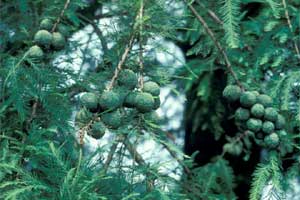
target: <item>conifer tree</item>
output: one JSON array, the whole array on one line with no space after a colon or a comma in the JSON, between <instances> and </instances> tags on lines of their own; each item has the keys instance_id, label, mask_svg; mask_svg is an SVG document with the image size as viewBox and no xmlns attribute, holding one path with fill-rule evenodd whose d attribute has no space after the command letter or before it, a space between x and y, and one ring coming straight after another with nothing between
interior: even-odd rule
<instances>
[{"instance_id":1,"label":"conifer tree","mask_svg":"<svg viewBox=\"0 0 300 200\"><path fill-rule=\"evenodd\" d=\"M299 49L300 43L299 0L262 1L242 0L203 1L173 0L148 0L96 1L72 0L56 1L12 0L0 2L0 199L57 199L61 200L86 199L129 200L172 199L234 199L247 197L252 200L265 199L284 199L290 190L289 181L299 175L298 158L300 121L300 82L299 78L300 56ZM185 93L187 98L184 119L186 134L184 151L176 146L163 126L164 122L156 113L161 104L160 100L161 88L176 84L175 93ZM82 42L87 46L94 39L100 42L102 53L100 62L94 68L82 73L82 69L75 71L65 67L73 64L74 58L67 55L81 45L69 38L85 27L90 27L97 37ZM138 151L137 146L150 139L167 152L180 168L180 179L160 170L164 163L152 164ZM179 46L187 61L179 68L162 65L153 54L158 49L168 53L163 43L155 42L159 38L170 41ZM109 134L113 138L108 145L100 146L92 153L86 149L92 138L101 141ZM246 170L237 171L236 160L243 166L249 166L252 179ZM64 67L59 67L56 60L60 56L66 57ZM110 23L101 27L100 19L109 19ZM245 185L249 193L240 190ZM263 190L268 186L272 188L267 191ZM202 151L203 147L211 148Z\"/></svg>"}]
</instances>

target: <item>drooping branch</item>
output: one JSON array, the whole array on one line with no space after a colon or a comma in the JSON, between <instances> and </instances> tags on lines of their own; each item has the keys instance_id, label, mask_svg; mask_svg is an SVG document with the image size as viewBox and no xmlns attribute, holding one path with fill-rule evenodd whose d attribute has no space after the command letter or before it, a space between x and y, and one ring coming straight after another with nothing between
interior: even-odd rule
<instances>
[{"instance_id":1,"label":"drooping branch","mask_svg":"<svg viewBox=\"0 0 300 200\"><path fill-rule=\"evenodd\" d=\"M38 101L39 100L35 99L32 107L32 111L30 116L27 122L28 124L32 122L32 120L36 117L36 113L38 105Z\"/></svg>"},{"instance_id":2,"label":"drooping branch","mask_svg":"<svg viewBox=\"0 0 300 200\"><path fill-rule=\"evenodd\" d=\"M250 131L244 131L244 132L236 137L232 143L233 144L235 144L240 141L244 138L249 135ZM227 152L224 148L219 158L223 158Z\"/></svg>"},{"instance_id":3,"label":"drooping branch","mask_svg":"<svg viewBox=\"0 0 300 200\"><path fill-rule=\"evenodd\" d=\"M114 72L114 74L109 85L108 90L111 90L113 87L117 79L119 74L122 69L124 64L131 49L133 45L136 35L135 33L137 28L139 28L138 23L140 16L142 16L143 8L144 4L142 3L141 3L139 11L135 19L135 21L133 27L133 31L131 35L128 43L126 49L125 47L124 53L123 53L119 62Z\"/></svg>"},{"instance_id":4,"label":"drooping branch","mask_svg":"<svg viewBox=\"0 0 300 200\"><path fill-rule=\"evenodd\" d=\"M290 30L291 32L292 35L293 33L293 29L290 19L288 10L286 1L284 0L282 0L282 3L284 7L285 12L285 16ZM296 54L297 54L299 61L300 59L300 54L298 46L295 40L293 40L293 42Z\"/></svg>"},{"instance_id":5,"label":"drooping branch","mask_svg":"<svg viewBox=\"0 0 300 200\"><path fill-rule=\"evenodd\" d=\"M143 158L137 151L134 146L134 145L131 144L128 140L124 140L123 142L125 146L131 155L134 160L140 165L145 166L146 164L145 160Z\"/></svg>"},{"instance_id":6,"label":"drooping branch","mask_svg":"<svg viewBox=\"0 0 300 200\"><path fill-rule=\"evenodd\" d=\"M219 24L223 25L223 21L215 14L215 12L208 8L201 2L198 0L194 1L204 9L206 9L211 18Z\"/></svg>"},{"instance_id":7,"label":"drooping branch","mask_svg":"<svg viewBox=\"0 0 300 200\"><path fill-rule=\"evenodd\" d=\"M161 143L164 147L175 160L180 164L184 171L187 175L191 175L192 173L190 169L188 168L182 160L180 160L176 154L177 153L172 150L171 149L169 146L163 143Z\"/></svg>"},{"instance_id":8,"label":"drooping branch","mask_svg":"<svg viewBox=\"0 0 300 200\"><path fill-rule=\"evenodd\" d=\"M86 55L89 49L89 46L92 40L93 33L89 33L91 34L88 34L88 39L86 43L86 47L84 48L82 52L83 54L83 58L82 58L80 67L77 74L78 79L80 77L83 70L84 64L85 64L87 59Z\"/></svg>"},{"instance_id":9,"label":"drooping branch","mask_svg":"<svg viewBox=\"0 0 300 200\"><path fill-rule=\"evenodd\" d=\"M71 99L78 94L82 92L86 92L87 91L85 87L84 87L79 84L74 84L67 87L64 87L60 89L59 90L58 92L64 95L67 95L69 99Z\"/></svg>"},{"instance_id":10,"label":"drooping branch","mask_svg":"<svg viewBox=\"0 0 300 200\"><path fill-rule=\"evenodd\" d=\"M133 27L133 31L131 35L128 43L114 72L114 74L111 80L109 85L108 90L111 90L113 87L117 79L119 74L122 69L125 62L129 54L134 42L136 36L135 32L138 19L142 16L143 8L143 4L141 4L138 14L136 17ZM111 147L107 158L104 164L104 173L106 173L111 162L116 151L117 147L120 142L123 142L124 144L125 138L121 136L118 136L114 141L113 145Z\"/></svg>"},{"instance_id":11,"label":"drooping branch","mask_svg":"<svg viewBox=\"0 0 300 200\"><path fill-rule=\"evenodd\" d=\"M243 85L242 85L233 69L230 61L224 49L218 41L211 29L209 27L205 20L199 14L193 6L185 0L184 0L189 8L193 14L197 19L203 26L208 35L210 36L215 45L222 55L224 59L228 70L233 77L238 86L242 89L244 89Z\"/></svg>"},{"instance_id":12,"label":"drooping branch","mask_svg":"<svg viewBox=\"0 0 300 200\"><path fill-rule=\"evenodd\" d=\"M57 26L60 22L62 18L64 15L64 14L70 3L70 0L66 0L66 1L62 10L56 21L53 26L51 30L51 32L54 32L56 30Z\"/></svg>"},{"instance_id":13,"label":"drooping branch","mask_svg":"<svg viewBox=\"0 0 300 200\"><path fill-rule=\"evenodd\" d=\"M101 43L103 49L104 55L107 55L108 50L108 46L104 36L103 35L102 31L100 29L97 24L100 19L97 19L97 23L96 23L91 19L90 19L87 17L81 14L79 14L79 17L85 21L92 26Z\"/></svg>"},{"instance_id":14,"label":"drooping branch","mask_svg":"<svg viewBox=\"0 0 300 200\"><path fill-rule=\"evenodd\" d=\"M143 87L144 80L143 75L144 66L143 59L143 36L142 38L143 32L143 16L144 2L145 1L141 0L141 4L139 14L140 23L139 28L139 57L140 73L139 82L141 90Z\"/></svg>"},{"instance_id":15,"label":"drooping branch","mask_svg":"<svg viewBox=\"0 0 300 200\"><path fill-rule=\"evenodd\" d=\"M117 136L114 140L109 152L106 160L104 164L103 169L104 174L106 174L109 166L110 166L110 164L112 161L114 155L116 151L118 144L124 140L124 138L120 136Z\"/></svg>"},{"instance_id":16,"label":"drooping branch","mask_svg":"<svg viewBox=\"0 0 300 200\"><path fill-rule=\"evenodd\" d=\"M138 152L133 144L128 140L123 140L123 144L124 144L126 148L129 152L134 161L140 165L145 167L147 164L145 160L143 158ZM149 191L153 190L154 184L154 179L150 177L151 178L147 177L146 176L147 180L147 191ZM147 176L151 176L151 172L150 174L148 171Z\"/></svg>"},{"instance_id":17,"label":"drooping branch","mask_svg":"<svg viewBox=\"0 0 300 200\"><path fill-rule=\"evenodd\" d=\"M93 119L91 120L90 120L88 124L87 124L83 127L79 129L78 133L79 137L79 143L81 147L84 145L84 137L86 133L90 128L90 127L94 121L94 119Z\"/></svg>"},{"instance_id":18,"label":"drooping branch","mask_svg":"<svg viewBox=\"0 0 300 200\"><path fill-rule=\"evenodd\" d=\"M113 76L111 80L110 84L108 88L108 90L111 90L113 87L117 79L119 74L122 69L128 55L133 45L135 38L135 34L133 33L130 38L129 41L129 42L126 48L125 49L124 53L122 55L121 59L118 64L116 68Z\"/></svg>"}]
</instances>

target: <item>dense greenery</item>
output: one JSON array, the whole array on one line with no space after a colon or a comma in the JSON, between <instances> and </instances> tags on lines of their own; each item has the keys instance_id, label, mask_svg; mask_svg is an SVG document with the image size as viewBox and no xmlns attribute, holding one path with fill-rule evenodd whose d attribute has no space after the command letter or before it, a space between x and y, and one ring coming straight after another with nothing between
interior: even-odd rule
<instances>
[{"instance_id":1,"label":"dense greenery","mask_svg":"<svg viewBox=\"0 0 300 200\"><path fill-rule=\"evenodd\" d=\"M173 199L261 199L262 195L268 199L284 199L290 188L290 181L299 175L298 157L300 125L300 53L300 0L222 0L218 1L156 0L125 0L119 1L97 0L45 0L41 1L31 0L0 1L0 172L0 199L124 199ZM160 119L156 112L160 105L161 88L176 83L173 96L183 92L187 98L185 107L184 122L186 132L184 152L175 145L168 132L162 128L165 120ZM78 72L66 67L59 67L54 61L58 56L65 55L65 66L72 65L75 60L67 54L78 49L86 55L86 49L80 47L80 43L69 39L72 35L87 26L91 27L102 47L101 61L94 67L83 73L83 64ZM150 139L167 151L180 168L179 179L161 170L164 163L152 164L139 153L137 146ZM175 43L184 54L186 62L179 68L161 64L154 55L157 50L169 53L161 39ZM92 152L87 149L92 138L100 140L107 134L112 135L112 141ZM108 25L98 25L99 19L112 19ZM267 185L272 188L263 195L263 190Z\"/></svg>"}]
</instances>

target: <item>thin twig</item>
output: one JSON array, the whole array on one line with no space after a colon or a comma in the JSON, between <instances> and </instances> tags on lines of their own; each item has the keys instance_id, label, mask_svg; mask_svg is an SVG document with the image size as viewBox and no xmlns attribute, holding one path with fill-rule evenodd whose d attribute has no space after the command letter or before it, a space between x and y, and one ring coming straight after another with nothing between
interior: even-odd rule
<instances>
[{"instance_id":1,"label":"thin twig","mask_svg":"<svg viewBox=\"0 0 300 200\"><path fill-rule=\"evenodd\" d=\"M36 100L34 100L34 105L33 103L31 115L27 122L28 124L32 122L31 121L35 118L38 104L38 101Z\"/></svg>"},{"instance_id":2,"label":"thin twig","mask_svg":"<svg viewBox=\"0 0 300 200\"><path fill-rule=\"evenodd\" d=\"M243 134L238 135L232 143L233 144L234 144L240 141L245 137L249 135L250 132L248 131L244 131ZM220 158L223 158L227 152L225 152L227 151L223 149L222 154L221 152Z\"/></svg>"},{"instance_id":3,"label":"thin twig","mask_svg":"<svg viewBox=\"0 0 300 200\"><path fill-rule=\"evenodd\" d=\"M93 33L91 33L88 35L88 39L86 43L86 46L82 52L83 57L81 61L81 64L79 70L77 74L77 78L79 79L83 70L84 65L87 59L87 56L86 56L88 53L90 43L92 39Z\"/></svg>"},{"instance_id":4,"label":"thin twig","mask_svg":"<svg viewBox=\"0 0 300 200\"><path fill-rule=\"evenodd\" d=\"M143 75L144 66L143 59L143 43L142 45L143 40L142 36L143 32L143 22L142 24L143 16L144 2L145 1L141 0L141 2L139 14L140 14L139 17L140 21L139 30L139 57L140 73L139 82L141 90L143 87L144 82Z\"/></svg>"},{"instance_id":5,"label":"thin twig","mask_svg":"<svg viewBox=\"0 0 300 200\"><path fill-rule=\"evenodd\" d=\"M108 46L106 40L105 42L105 37L104 37L102 32L98 26L99 25L97 25L99 21L97 19L97 23L96 23L92 20L88 18L83 15L79 14L79 17L91 25L93 28L101 43L103 49L104 55L106 55L108 51Z\"/></svg>"},{"instance_id":6,"label":"thin twig","mask_svg":"<svg viewBox=\"0 0 300 200\"><path fill-rule=\"evenodd\" d=\"M27 120L25 125L27 130L29 130L29 128L30 124L35 117L36 116L36 112L38 104L38 100L36 99L35 98L34 103L32 107L32 111L30 116L28 120ZM19 161L19 162L23 162L22 161L24 154L26 145L25 144L27 138L27 134L23 134L21 144L22 142L22 147L20 153L21 157Z\"/></svg>"},{"instance_id":7,"label":"thin twig","mask_svg":"<svg viewBox=\"0 0 300 200\"><path fill-rule=\"evenodd\" d=\"M2 87L2 93L5 94L5 88L6 84L10 77L11 76L16 73L17 68L19 68L24 61L28 56L29 52L29 51L29 50L25 52L27 53L24 53L23 57L20 59L16 65L12 66L3 82ZM4 101L4 95L0 98L2 98L2 101Z\"/></svg>"},{"instance_id":8,"label":"thin twig","mask_svg":"<svg viewBox=\"0 0 300 200\"><path fill-rule=\"evenodd\" d=\"M59 16L53 26L51 30L51 32L54 32L55 31L57 26L60 22L64 14L70 3L70 0L66 0L66 1L62 10Z\"/></svg>"},{"instance_id":9,"label":"thin twig","mask_svg":"<svg viewBox=\"0 0 300 200\"><path fill-rule=\"evenodd\" d=\"M119 62L112 78L110 84L108 88L108 90L111 90L113 87L117 79L119 74L122 69L123 65L124 64L129 53L131 49L134 42L135 36L135 35L133 32L132 34L129 41L128 45L125 50L122 56L120 61Z\"/></svg>"},{"instance_id":10,"label":"thin twig","mask_svg":"<svg viewBox=\"0 0 300 200\"><path fill-rule=\"evenodd\" d=\"M122 137L117 136L114 140L109 152L109 153L103 167L103 171L105 175L106 174L112 160L117 148L118 144L124 140L124 138Z\"/></svg>"},{"instance_id":11,"label":"thin twig","mask_svg":"<svg viewBox=\"0 0 300 200\"><path fill-rule=\"evenodd\" d=\"M191 175L192 174L191 170L187 167L183 161L179 159L174 151L169 148L169 146L164 143L161 143L165 149L169 152L172 157L181 165L184 170L184 171L187 175Z\"/></svg>"},{"instance_id":12,"label":"thin twig","mask_svg":"<svg viewBox=\"0 0 300 200\"><path fill-rule=\"evenodd\" d=\"M131 144L130 141L126 140L124 140L123 143L130 154L135 161L136 162L141 166L145 166L147 165L146 162L140 154L139 154L134 145ZM148 179L147 182L147 191L149 192L153 190L154 184L154 179L148 177L151 177L151 173L148 172L146 178Z\"/></svg>"},{"instance_id":13,"label":"thin twig","mask_svg":"<svg viewBox=\"0 0 300 200\"><path fill-rule=\"evenodd\" d=\"M83 127L79 129L78 133L79 137L79 142L80 146L83 146L84 144L84 139L85 133L89 130L91 125L93 124L94 120L95 119L91 120L90 120L88 124L87 124Z\"/></svg>"},{"instance_id":14,"label":"thin twig","mask_svg":"<svg viewBox=\"0 0 300 200\"><path fill-rule=\"evenodd\" d=\"M69 87L60 88L59 91L59 93L68 95L68 98L71 99L78 94L82 92L86 92L87 91L86 88L85 88L82 86L78 84L72 84L74 85L70 85Z\"/></svg>"},{"instance_id":15,"label":"thin twig","mask_svg":"<svg viewBox=\"0 0 300 200\"><path fill-rule=\"evenodd\" d=\"M206 7L203 3L198 0L194 1L203 8L207 10L208 14L210 15L213 20L214 20L218 23L222 25L223 25L223 21L215 14L215 12L208 8L206 8Z\"/></svg>"},{"instance_id":16,"label":"thin twig","mask_svg":"<svg viewBox=\"0 0 300 200\"><path fill-rule=\"evenodd\" d=\"M129 142L131 141L125 140L123 142L125 146L126 147L133 158L139 165L144 165L142 166L146 165L146 163L142 156L138 153L134 146L135 145L133 145Z\"/></svg>"},{"instance_id":17,"label":"thin twig","mask_svg":"<svg viewBox=\"0 0 300 200\"><path fill-rule=\"evenodd\" d=\"M292 35L293 35L293 29L290 19L288 11L287 5L285 0L282 0L282 3L284 7L285 12L285 16L290 30ZM300 60L300 56L299 49L295 40L293 38L293 42L296 53L299 60Z\"/></svg>"},{"instance_id":18,"label":"thin twig","mask_svg":"<svg viewBox=\"0 0 300 200\"><path fill-rule=\"evenodd\" d=\"M100 40L101 42L104 54L105 55L107 55L108 49L108 47L107 42L106 42L101 30L100 29L97 25L96 23L91 23L91 24L93 27L95 31L95 32ZM99 22L98 20L97 23Z\"/></svg>"},{"instance_id":19,"label":"thin twig","mask_svg":"<svg viewBox=\"0 0 300 200\"><path fill-rule=\"evenodd\" d=\"M176 152L171 149L166 143L162 142L159 143L170 153L170 154L182 167L184 170L186 174L190 175L192 174L191 170L187 167L183 161L177 157ZM169 139L173 140L175 140L168 135L173 135L167 132L164 132ZM155 138L155 135L154 136Z\"/></svg>"},{"instance_id":20,"label":"thin twig","mask_svg":"<svg viewBox=\"0 0 300 200\"><path fill-rule=\"evenodd\" d=\"M114 74L111 80L110 84L108 88L108 90L111 90L113 87L123 66L130 51L133 45L135 38L136 35L135 32L138 24L137 23L140 16L143 11L143 4L141 4L140 8L135 20L133 27L133 31L130 37L128 44L123 53L121 59L118 64L114 72Z\"/></svg>"},{"instance_id":21,"label":"thin twig","mask_svg":"<svg viewBox=\"0 0 300 200\"><path fill-rule=\"evenodd\" d=\"M73 186L76 182L77 178L79 175L79 173L82 161L83 155L83 154L82 150L83 152L82 145L79 150L79 155L77 169L76 167L76 172L73 179L72 184Z\"/></svg>"},{"instance_id":22,"label":"thin twig","mask_svg":"<svg viewBox=\"0 0 300 200\"><path fill-rule=\"evenodd\" d=\"M221 45L216 38L214 34L210 28L209 27L205 20L200 16L196 10L191 4L186 1L188 0L184 0L186 3L188 7L198 20L203 26L208 34L211 38L215 44L216 46L223 56L226 64L226 66L228 70L233 77L236 82L241 89L245 89L244 88L241 83L238 79L237 75L235 73L232 68L231 64L227 55L225 51Z\"/></svg>"},{"instance_id":23,"label":"thin twig","mask_svg":"<svg viewBox=\"0 0 300 200\"><path fill-rule=\"evenodd\" d=\"M134 178L135 168L136 170L135 166L135 162L136 161L132 160L132 171L131 180L131 184L135 183L134 182ZM139 142L140 135L137 135L137 136L134 142L133 143L134 146L137 146L138 144L138 140Z\"/></svg>"}]
</instances>

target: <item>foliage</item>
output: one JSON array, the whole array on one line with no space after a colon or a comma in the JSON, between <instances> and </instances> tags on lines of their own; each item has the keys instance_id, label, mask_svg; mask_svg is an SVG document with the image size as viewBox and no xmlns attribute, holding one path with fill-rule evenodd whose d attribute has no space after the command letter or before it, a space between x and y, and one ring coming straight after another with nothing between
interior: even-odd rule
<instances>
[{"instance_id":1,"label":"foliage","mask_svg":"<svg viewBox=\"0 0 300 200\"><path fill-rule=\"evenodd\" d=\"M242 162L248 162L248 166L252 165L249 160L255 153L255 143L262 145L261 138L264 134L258 133L255 138L252 131L241 132L240 128L244 129L244 122L240 122L233 128L232 118L238 104L225 105L223 101L222 92L226 85L237 84L236 79L232 74L230 70L234 72L246 91L257 91L269 95L274 102L270 105L274 107L289 121L286 127L287 134L284 130L284 147L279 148L280 157L270 161L273 167L277 165L276 174L270 170L271 164L267 162L259 167L255 173L250 194L251 199L260 199L264 189L269 183L269 179L276 179L280 176L284 176L284 171L289 173L289 169L280 167L281 161L288 152L298 155L293 148L298 146L293 139L299 137L299 117L298 113L299 97L297 91L299 91L298 82L299 53L296 51L299 46L299 11L299 1L257 1L247 0L245 1L221 1L219 5L209 1L194 1L192 6L203 19L209 29L213 33L213 37L209 33L202 22L194 15L188 17L188 25L190 29L186 32L185 39L190 45L187 51L187 67L179 71L180 75L189 78L179 81L187 92L188 98L185 117L186 125L192 125L190 140L202 137L207 140L209 134L213 134L220 145L224 144L222 155L229 159L225 152L234 154L238 151ZM229 59L229 65L213 38L215 38ZM236 175L243 180L248 180L247 174L244 178L242 172ZM228 73L227 81L221 73ZM282 132L277 132L276 137L280 136ZM239 151L241 144L244 151ZM271 193L275 190L264 191ZM206 155L209 152L201 152Z\"/></svg>"},{"instance_id":2,"label":"foliage","mask_svg":"<svg viewBox=\"0 0 300 200\"><path fill-rule=\"evenodd\" d=\"M229 165L228 161L223 159L219 159L215 162L213 162L201 167L195 168L193 171L194 175L191 180L187 180L186 185L183 182L183 187L187 192L189 198L192 199L237 199L232 189L234 188L234 173L232 169Z\"/></svg>"},{"instance_id":3,"label":"foliage","mask_svg":"<svg viewBox=\"0 0 300 200\"><path fill-rule=\"evenodd\" d=\"M282 178L281 170L279 166L280 162L276 156L277 155L271 154L268 162L267 163L258 165L258 166L253 175L252 187L250 193L250 199L253 200L259 199L262 193L262 189L268 184L270 184L272 188L271 190L272 192L268 194L265 198L270 199L282 199L284 198L282 189L284 185L282 181L284 181Z\"/></svg>"},{"instance_id":4,"label":"foliage","mask_svg":"<svg viewBox=\"0 0 300 200\"><path fill-rule=\"evenodd\" d=\"M239 32L238 34L240 11L240 1L238 0L225 0L224 3L223 8L222 6L221 11L223 14L222 19L224 23L224 28L225 32L226 42L230 48L235 48L239 46L239 36L238 38Z\"/></svg>"},{"instance_id":5,"label":"foliage","mask_svg":"<svg viewBox=\"0 0 300 200\"><path fill-rule=\"evenodd\" d=\"M242 181L251 185L250 200L259 199L263 196L281 199L288 188L288 179L300 175L297 165L300 112L299 47L300 14L298 1L252 0L189 1L171 0L155 0L89 1L75 0L57 1L11 0L0 3L1 18L0 28L0 199L120 199L124 200L145 199L237 199L236 189ZM203 165L196 165L197 156L208 152L186 156L170 139L155 111L160 105L160 88L174 82L178 84L176 92L184 92L187 97L184 121L191 126L190 138L208 134L221 144L221 150ZM173 161L177 162L181 172L179 180L163 172L164 163L154 164L144 158L137 149L137 144L150 138L168 152ZM164 65L154 56L158 50L169 53L161 42L154 42L160 39L169 40L177 44L185 54L186 64L179 68ZM102 50L101 60L92 68L84 72L84 61L78 71L70 70L67 66L72 65L75 59L68 53L79 49L85 60L89 59L88 45L99 40ZM246 162L261 151L267 152L253 174L253 180L236 170L229 154ZM87 27L97 36L86 41L75 42L69 39L71 35ZM93 138L100 140L109 133L112 140L108 145L99 146L95 152L90 152L87 147ZM261 121L255 125L249 115L274 121L266 124ZM289 168L284 168L282 163L290 155L295 163ZM110 24L98 24L99 19L110 19ZM224 90L226 85L233 85L233 91ZM222 96L231 97L232 102L226 102ZM59 64L58 57L63 57L63 68ZM193 139L191 147L199 142ZM272 188L264 193L268 185ZM235 104L240 100L242 105Z\"/></svg>"}]
</instances>

